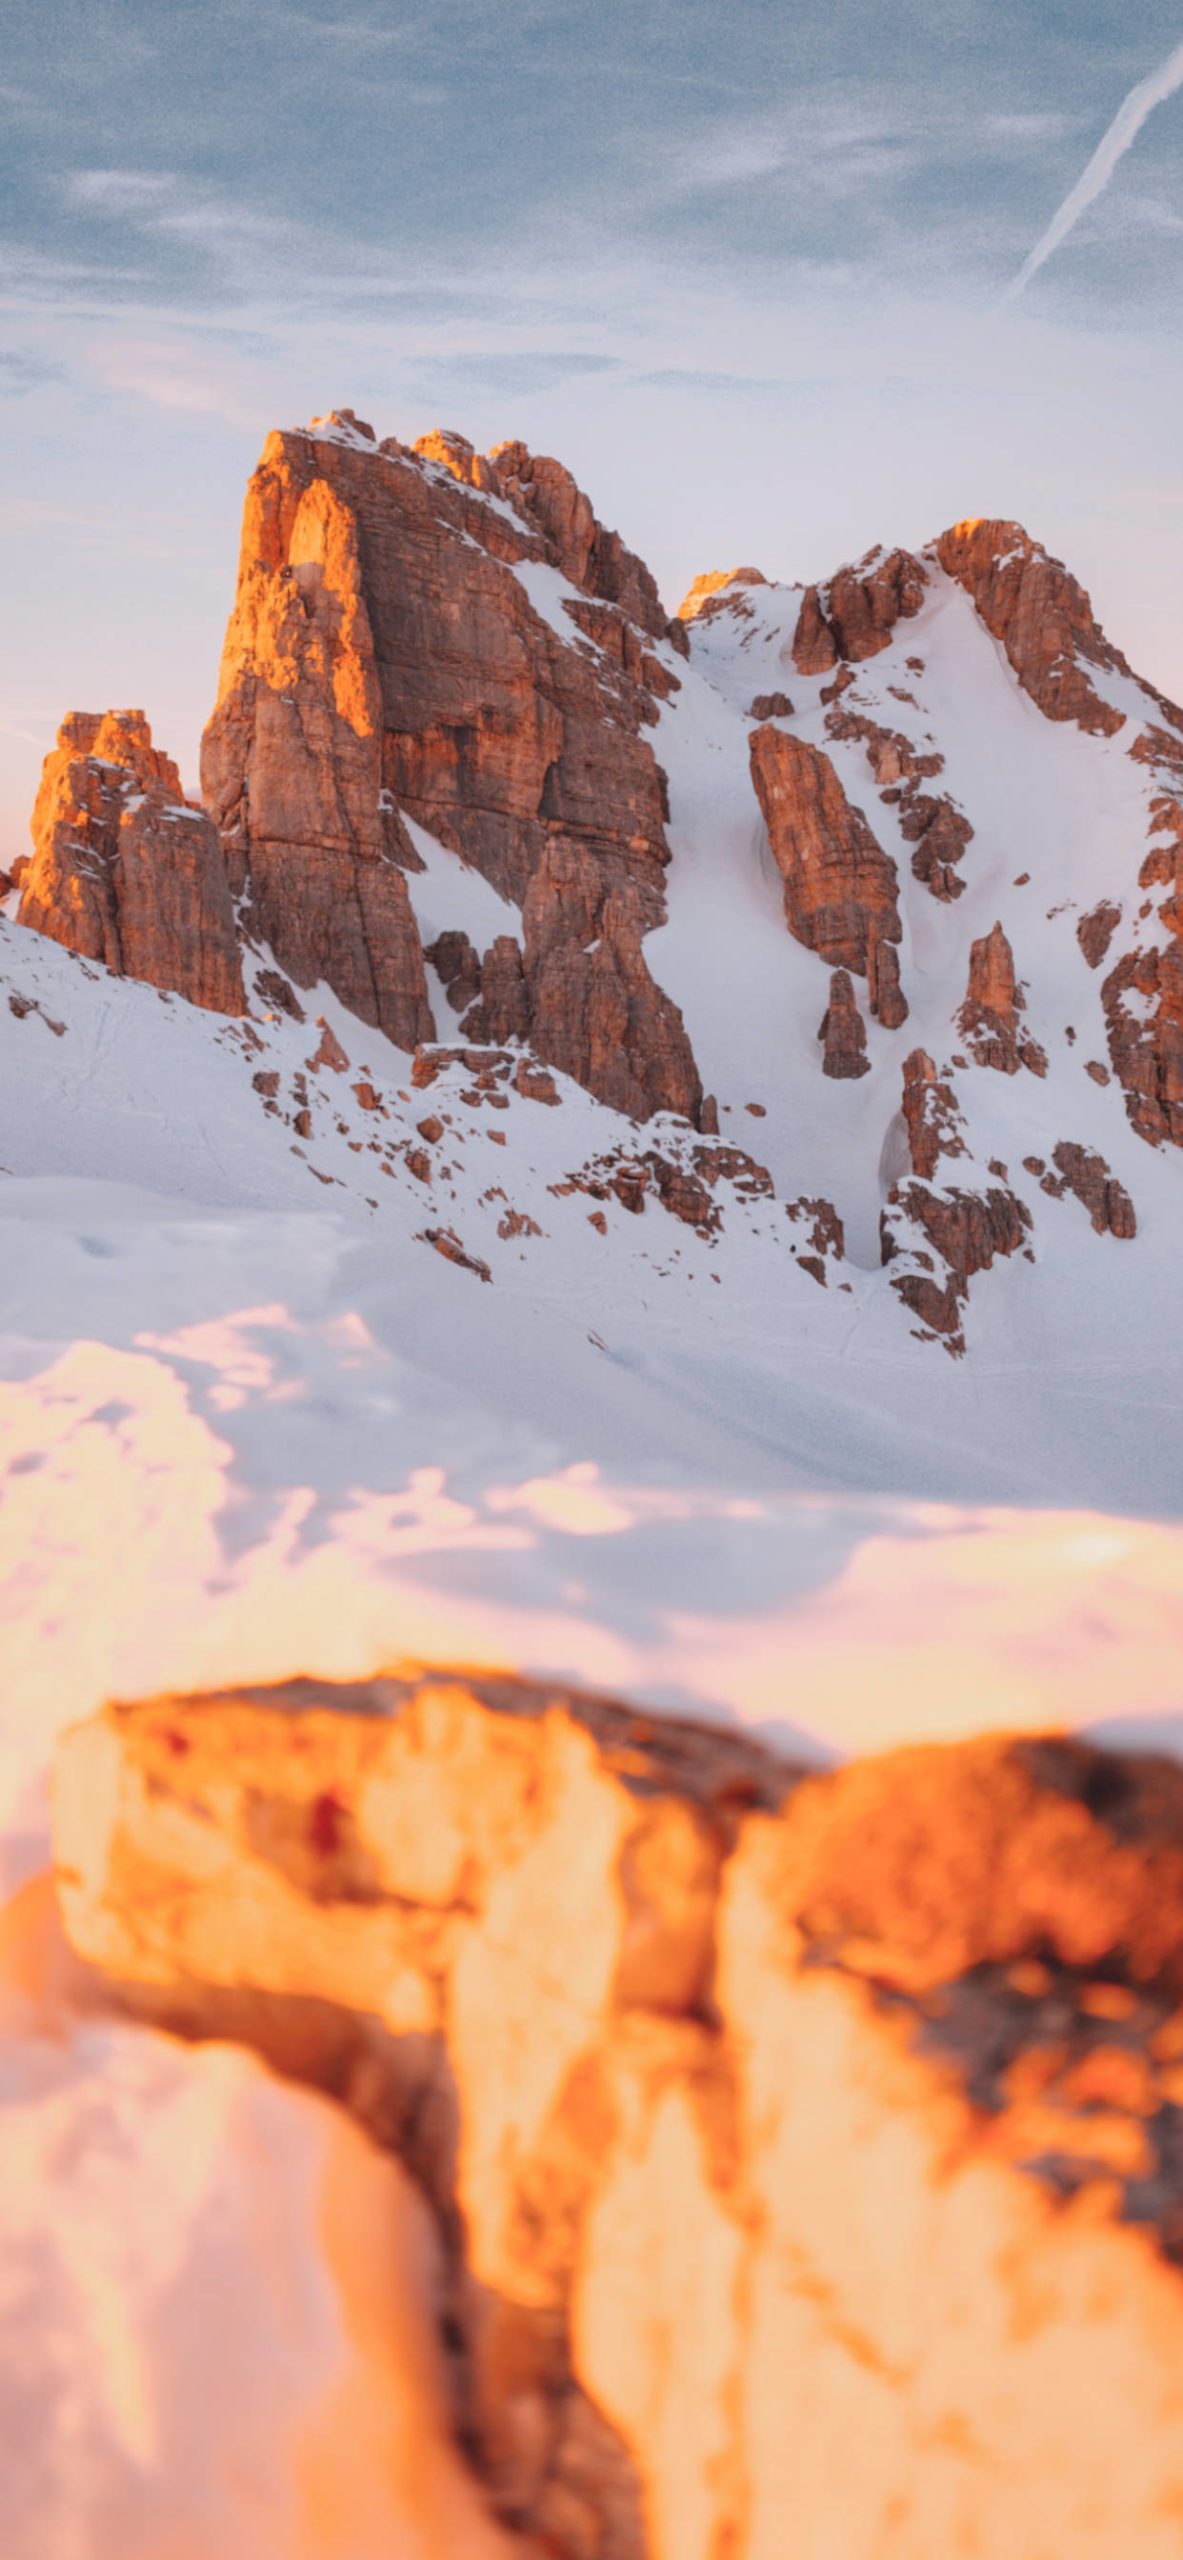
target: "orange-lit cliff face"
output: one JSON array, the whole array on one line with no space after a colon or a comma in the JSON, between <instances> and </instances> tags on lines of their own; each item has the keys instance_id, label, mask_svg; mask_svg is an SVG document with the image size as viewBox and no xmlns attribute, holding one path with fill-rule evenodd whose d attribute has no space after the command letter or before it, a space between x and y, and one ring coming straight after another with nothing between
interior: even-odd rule
<instances>
[{"instance_id":1,"label":"orange-lit cliff face","mask_svg":"<svg viewBox=\"0 0 1183 2560\"><path fill-rule=\"evenodd\" d=\"M176 765L152 744L150 729L141 711L111 711L102 715L72 714L61 724L56 747L46 759L33 818L34 851L22 872L19 920L118 974L134 976L216 1012L244 1011L241 961L230 892L217 837L207 815L185 802Z\"/></svg>"},{"instance_id":2,"label":"orange-lit cliff face","mask_svg":"<svg viewBox=\"0 0 1183 2560\"><path fill-rule=\"evenodd\" d=\"M63 1907L74 1947L138 2013L257 2044L286 2070L330 2087L408 2164L431 2203L448 2254L457 2420L493 2508L531 2551L573 2560L781 2560L788 2549L861 2560L1044 2560L1047 2553L1163 2560L1176 2551L1183 2490L1183 2153L1183 1776L1167 1763L1112 1758L1068 1743L984 1741L804 1776L741 1738L494 1678L414 1673L354 1689L287 1688L114 1708L67 1740L57 1776L57 1850Z\"/></svg>"},{"instance_id":3,"label":"orange-lit cliff face","mask_svg":"<svg viewBox=\"0 0 1183 2560\"><path fill-rule=\"evenodd\" d=\"M203 783L236 883L247 890L246 920L301 985L325 979L353 1010L407 1048L435 1036L404 874L420 867L403 819L418 821L521 908L521 934L502 936L485 977L476 969L485 1038L527 1037L539 1056L637 1118L664 1107L695 1118L701 1089L679 1013L649 976L642 938L664 920L664 781L645 733L674 680L645 644L664 625L650 573L598 521L568 473L517 443L478 458L460 437L435 435L411 451L344 420L270 438L247 498L238 594L224 649L218 702L203 745ZM574 616L561 611L564 579L577 589Z\"/></svg>"}]
</instances>

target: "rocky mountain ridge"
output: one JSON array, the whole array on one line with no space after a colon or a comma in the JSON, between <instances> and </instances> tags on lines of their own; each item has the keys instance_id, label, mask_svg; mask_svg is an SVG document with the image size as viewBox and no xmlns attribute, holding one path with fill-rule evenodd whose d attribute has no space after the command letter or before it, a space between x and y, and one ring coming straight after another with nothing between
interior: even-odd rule
<instances>
[{"instance_id":1,"label":"rocky mountain ridge","mask_svg":"<svg viewBox=\"0 0 1183 2560\"><path fill-rule=\"evenodd\" d=\"M1133 677L1069 573L1012 524L963 523L921 553L877 552L820 587L776 588L754 568L706 576L667 622L652 579L558 463L511 443L484 457L454 433L382 443L348 412L269 438L246 501L238 587L202 759L204 813L189 807L140 714L71 715L48 762L11 914L96 963L263 1028L319 987L414 1062L416 1090L471 1052L580 1086L611 1115L596 1173L566 1169L636 1214L649 1197L710 1236L755 1195L783 1204L782 1242L807 1213L828 1239L813 1278L853 1253L852 1290L876 1267L915 1331L963 1350L971 1283L994 1264L1040 1259L1049 1202L1074 1194L1108 1249L1137 1238L1140 1181L1114 1109L1148 1149L1183 1143L1183 716ZM258 1098L306 1144L315 1124L307 1091L284 1100L259 1065ZM739 1138L738 1112L759 1117L759 1146L711 1143Z\"/></svg>"}]
</instances>

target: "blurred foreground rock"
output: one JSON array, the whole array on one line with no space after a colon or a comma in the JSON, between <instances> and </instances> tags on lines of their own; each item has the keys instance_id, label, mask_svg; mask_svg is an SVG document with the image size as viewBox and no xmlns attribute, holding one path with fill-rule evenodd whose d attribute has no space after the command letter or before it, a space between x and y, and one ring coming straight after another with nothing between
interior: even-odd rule
<instances>
[{"instance_id":1,"label":"blurred foreground rock","mask_svg":"<svg viewBox=\"0 0 1183 2560\"><path fill-rule=\"evenodd\" d=\"M747 1737L497 1676L412 1672L344 1688L314 1682L112 1707L65 1739L56 1782L58 1885L70 1940L132 2011L193 2036L233 2036L336 2095L410 2167L436 2213L452 2275L439 2317L451 2359L458 2431L497 2514L531 2552L578 2560L953 2560L1177 2560L1183 2496L1183 1771L1164 1759L1114 1756L1059 1738L918 1748L820 1775L782 1762Z\"/></svg>"}]
</instances>

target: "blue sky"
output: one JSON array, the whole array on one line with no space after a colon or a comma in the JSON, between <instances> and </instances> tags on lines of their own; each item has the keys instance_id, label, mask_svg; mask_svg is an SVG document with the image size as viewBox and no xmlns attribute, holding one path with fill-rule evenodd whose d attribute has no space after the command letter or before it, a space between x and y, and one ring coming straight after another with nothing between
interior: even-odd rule
<instances>
[{"instance_id":1,"label":"blue sky","mask_svg":"<svg viewBox=\"0 0 1183 2560\"><path fill-rule=\"evenodd\" d=\"M265 430L344 402L405 437L444 422L485 444L514 433L561 455L655 568L671 606L698 569L752 558L774 575L821 575L877 538L915 543L966 512L1018 515L1082 574L1110 630L1149 675L1183 693L1180 289L1183 285L1183 91L1156 110L1096 205L1013 306L999 300L1129 89L1183 38L1183 0L698 0L297 0L0 0L0 519L8 610L0 650L0 860L20 849L39 760L64 709L140 700L192 778L232 590L242 489Z\"/></svg>"}]
</instances>

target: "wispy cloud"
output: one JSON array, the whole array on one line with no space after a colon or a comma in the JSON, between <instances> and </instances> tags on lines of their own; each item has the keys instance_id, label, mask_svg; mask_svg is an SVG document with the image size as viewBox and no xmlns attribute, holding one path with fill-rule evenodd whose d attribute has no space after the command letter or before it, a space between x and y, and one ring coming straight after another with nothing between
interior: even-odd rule
<instances>
[{"instance_id":1,"label":"wispy cloud","mask_svg":"<svg viewBox=\"0 0 1183 2560\"><path fill-rule=\"evenodd\" d=\"M61 366L29 351L0 349L0 399L23 396L62 378L63 370Z\"/></svg>"},{"instance_id":2,"label":"wispy cloud","mask_svg":"<svg viewBox=\"0 0 1183 2560\"><path fill-rule=\"evenodd\" d=\"M1066 240L1086 210L1105 190L1119 161L1130 148L1151 112L1183 86L1183 43L1179 44L1159 67L1130 90L1081 175L1026 258L1006 297L1015 301L1047 261Z\"/></svg>"}]
</instances>

